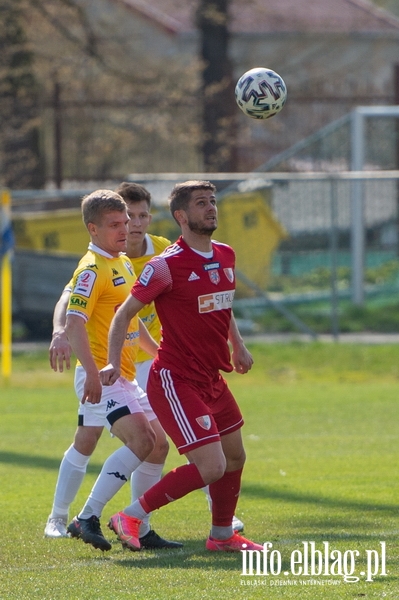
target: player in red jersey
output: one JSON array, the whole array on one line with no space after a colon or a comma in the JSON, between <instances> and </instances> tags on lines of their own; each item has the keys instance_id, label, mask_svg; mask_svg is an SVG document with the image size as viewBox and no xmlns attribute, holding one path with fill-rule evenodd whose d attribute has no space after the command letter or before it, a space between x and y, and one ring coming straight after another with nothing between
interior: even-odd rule
<instances>
[{"instance_id":1,"label":"player in red jersey","mask_svg":"<svg viewBox=\"0 0 399 600\"><path fill-rule=\"evenodd\" d=\"M148 262L129 296L116 313L111 325L109 340L109 364L99 372L103 385L112 385L120 375L120 355L129 321L144 305L154 300L162 326L163 337L150 373L147 390L152 407L163 427L181 454L185 454L190 462L171 471L132 504L111 518L109 526L118 536L123 545L133 550L140 549L138 531L141 520L150 512L197 489L209 484L212 501L212 530L206 544L208 550L218 551L263 550L262 546L249 541L232 530L232 521L240 490L241 474L246 459L240 430L244 422L237 404L219 371L245 373L251 368L253 361L238 331L232 312L235 283L234 271L235 259L234 251L226 245L212 241L211 236L217 226L216 188L211 182L193 181L175 185L170 198L170 211L181 228L182 234L176 243ZM230 357L229 340L234 350Z\"/></svg>"}]
</instances>

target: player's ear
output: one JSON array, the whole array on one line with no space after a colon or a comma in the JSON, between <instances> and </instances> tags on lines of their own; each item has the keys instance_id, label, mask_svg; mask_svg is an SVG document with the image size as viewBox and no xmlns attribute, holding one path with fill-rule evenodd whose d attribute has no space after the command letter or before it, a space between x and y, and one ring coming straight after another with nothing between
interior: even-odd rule
<instances>
[{"instance_id":1,"label":"player's ear","mask_svg":"<svg viewBox=\"0 0 399 600\"><path fill-rule=\"evenodd\" d=\"M180 225L187 223L187 216L185 211L181 209L174 211L174 215L173 215L175 219L179 224Z\"/></svg>"},{"instance_id":2,"label":"player's ear","mask_svg":"<svg viewBox=\"0 0 399 600\"><path fill-rule=\"evenodd\" d=\"M90 222L87 225L87 227L88 231L91 236L96 234L96 225L94 223Z\"/></svg>"}]
</instances>

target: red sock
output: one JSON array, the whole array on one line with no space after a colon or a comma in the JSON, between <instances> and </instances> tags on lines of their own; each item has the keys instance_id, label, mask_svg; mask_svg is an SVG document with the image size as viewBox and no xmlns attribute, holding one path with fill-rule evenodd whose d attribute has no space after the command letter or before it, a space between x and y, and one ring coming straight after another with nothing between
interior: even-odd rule
<instances>
[{"instance_id":1,"label":"red sock","mask_svg":"<svg viewBox=\"0 0 399 600\"><path fill-rule=\"evenodd\" d=\"M190 463L174 469L165 475L162 479L143 494L139 499L142 506L148 512L153 511L165 505L186 495L192 491L199 489L205 486L203 479L198 470L195 464Z\"/></svg>"},{"instance_id":2,"label":"red sock","mask_svg":"<svg viewBox=\"0 0 399 600\"><path fill-rule=\"evenodd\" d=\"M225 527L231 525L237 504L240 491L242 468L238 470L225 473L221 479L209 485L209 489L212 502L212 525Z\"/></svg>"}]
</instances>

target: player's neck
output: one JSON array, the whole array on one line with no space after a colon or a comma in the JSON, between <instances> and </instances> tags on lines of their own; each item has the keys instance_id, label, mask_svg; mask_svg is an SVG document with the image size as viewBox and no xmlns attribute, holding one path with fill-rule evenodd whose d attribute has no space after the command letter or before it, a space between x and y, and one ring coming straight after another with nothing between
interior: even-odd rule
<instances>
[{"instance_id":1,"label":"player's neck","mask_svg":"<svg viewBox=\"0 0 399 600\"><path fill-rule=\"evenodd\" d=\"M202 252L208 252L212 251L212 242L211 235L198 234L189 230L181 234L183 239L189 247Z\"/></svg>"},{"instance_id":2,"label":"player's neck","mask_svg":"<svg viewBox=\"0 0 399 600\"><path fill-rule=\"evenodd\" d=\"M145 255L147 248L147 243L145 238L144 237L143 241L137 244L132 244L128 242L127 249L127 256L130 258L137 258Z\"/></svg>"}]
</instances>

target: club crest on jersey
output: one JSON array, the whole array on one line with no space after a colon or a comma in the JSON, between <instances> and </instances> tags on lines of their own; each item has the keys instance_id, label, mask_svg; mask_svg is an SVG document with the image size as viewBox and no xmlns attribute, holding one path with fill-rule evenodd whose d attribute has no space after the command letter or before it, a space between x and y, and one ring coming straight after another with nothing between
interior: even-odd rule
<instances>
[{"instance_id":1,"label":"club crest on jersey","mask_svg":"<svg viewBox=\"0 0 399 600\"><path fill-rule=\"evenodd\" d=\"M234 279L234 272L232 268L224 268L223 270L227 278L230 283L233 283Z\"/></svg>"},{"instance_id":2,"label":"club crest on jersey","mask_svg":"<svg viewBox=\"0 0 399 600\"><path fill-rule=\"evenodd\" d=\"M210 270L208 272L210 279L211 282L216 285L220 282L220 276L218 270Z\"/></svg>"},{"instance_id":3,"label":"club crest on jersey","mask_svg":"<svg viewBox=\"0 0 399 600\"><path fill-rule=\"evenodd\" d=\"M196 420L197 422L203 429L208 430L211 428L211 420L209 415L203 415L205 416L197 417Z\"/></svg>"},{"instance_id":4,"label":"club crest on jersey","mask_svg":"<svg viewBox=\"0 0 399 600\"><path fill-rule=\"evenodd\" d=\"M133 276L134 274L133 268L131 262L129 261L125 261L125 263L124 263L126 267L130 274L131 275Z\"/></svg>"}]
</instances>

